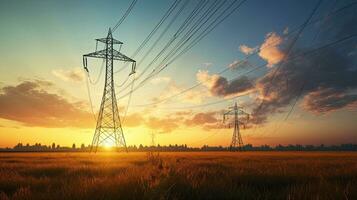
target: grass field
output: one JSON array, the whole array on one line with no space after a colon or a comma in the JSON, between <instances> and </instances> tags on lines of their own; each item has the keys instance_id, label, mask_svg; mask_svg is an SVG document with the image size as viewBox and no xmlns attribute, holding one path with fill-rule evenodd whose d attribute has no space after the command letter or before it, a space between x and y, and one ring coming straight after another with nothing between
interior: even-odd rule
<instances>
[{"instance_id":1,"label":"grass field","mask_svg":"<svg viewBox=\"0 0 357 200\"><path fill-rule=\"evenodd\" d=\"M201 152L185 153L162 153L158 156L150 156L146 153L100 153L95 155L87 153L0 153L0 199L142 199L300 199L357 199L357 153L319 152Z\"/></svg>"}]
</instances>

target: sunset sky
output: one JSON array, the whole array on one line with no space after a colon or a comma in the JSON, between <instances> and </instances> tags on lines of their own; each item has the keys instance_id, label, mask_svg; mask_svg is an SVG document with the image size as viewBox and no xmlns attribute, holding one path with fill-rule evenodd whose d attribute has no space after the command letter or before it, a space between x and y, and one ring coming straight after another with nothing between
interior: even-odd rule
<instances>
[{"instance_id":1,"label":"sunset sky","mask_svg":"<svg viewBox=\"0 0 357 200\"><path fill-rule=\"evenodd\" d=\"M129 97L119 98L129 92L132 77L120 88L130 72L130 67L115 75L116 91L127 145L151 144L151 131L156 133L156 142L161 145L172 144L186 144L190 146L215 145L229 146L233 130L222 124L222 112L237 101L252 117L241 133L245 144L261 145L294 144L328 144L357 143L357 37L348 37L357 34L357 4L350 0L339 1L325 0L318 4L318 0L277 0L269 1L247 0L244 4L191 49L133 93L126 117L124 115ZM89 102L86 84L86 74L83 70L82 55L95 51L95 39L106 37L109 27L113 27L127 9L131 1L90 1L69 0L65 1L39 0L32 1L2 0L0 4L0 59L0 147L13 146L20 142L33 144L37 142L48 145L54 142L63 145L90 143L94 134L95 122ZM175 0L139 0L130 14L114 33L113 37L123 42L121 51L130 58ZM182 11L163 37L143 61L139 62L173 17L168 18L156 34L136 57L138 77L167 43L200 0L180 0L174 13L182 6ZM95 115L99 108L104 82L104 73L96 85L89 84ZM100 60L88 59L90 80L96 81L102 64ZM160 58L135 84L145 78L161 62ZM200 85L189 91L165 101L169 97L199 83ZM301 26L317 6L316 11L299 36ZM115 62L115 71L124 67L123 63ZM208 0L207 7L215 1ZM327 48L312 51L323 46ZM232 1L228 0L222 8ZM336 44L325 46L339 40ZM224 73L218 73L227 68Z\"/></svg>"}]
</instances>

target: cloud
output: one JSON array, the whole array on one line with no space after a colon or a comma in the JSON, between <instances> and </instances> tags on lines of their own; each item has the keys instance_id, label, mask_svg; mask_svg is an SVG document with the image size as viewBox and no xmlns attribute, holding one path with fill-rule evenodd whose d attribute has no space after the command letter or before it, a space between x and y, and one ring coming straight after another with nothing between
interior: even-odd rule
<instances>
[{"instance_id":1,"label":"cloud","mask_svg":"<svg viewBox=\"0 0 357 200\"><path fill-rule=\"evenodd\" d=\"M164 118L150 117L146 120L145 125L149 128L154 129L160 132L170 133L171 132L178 128L180 124L180 122L182 118Z\"/></svg>"},{"instance_id":2,"label":"cloud","mask_svg":"<svg viewBox=\"0 0 357 200\"><path fill-rule=\"evenodd\" d=\"M348 54L355 49L357 38L352 39L330 46L318 50L311 54L304 54L318 48L312 44L309 48L300 48L298 42L294 47L294 49L282 64L278 71L272 70L256 81L256 88L258 92L258 96L256 100L256 106L252 111L254 123L263 123L267 121L268 116L278 113L286 112L290 107L287 110L287 106L292 105L298 99L297 105L306 111L318 115L327 114L342 109L350 109L357 105L357 65L357 58ZM351 13L346 12L343 17L334 18L330 18L324 23L319 25L319 37L316 37L315 43L321 46L357 33L357 27L352 24L357 24L357 19L352 11ZM292 41L278 39L277 44L282 46L287 44ZM279 54L286 55L286 49L280 50ZM278 37L271 33L266 38ZM298 55L304 55L300 57L295 57Z\"/></svg>"},{"instance_id":3,"label":"cloud","mask_svg":"<svg viewBox=\"0 0 357 200\"><path fill-rule=\"evenodd\" d=\"M48 128L61 127L91 127L93 120L91 114L85 109L86 105L82 101L71 102L64 97L58 94L49 92L49 88L55 85L51 82L40 80L26 80L28 81L23 81L17 85L13 86L5 86L0 89L0 117L6 119L20 122L27 126L48 127Z\"/></svg>"},{"instance_id":4,"label":"cloud","mask_svg":"<svg viewBox=\"0 0 357 200\"><path fill-rule=\"evenodd\" d=\"M196 78L198 82L203 84L205 86L209 88L211 88L220 77L219 75L210 75L207 70L199 70L196 74Z\"/></svg>"},{"instance_id":5,"label":"cloud","mask_svg":"<svg viewBox=\"0 0 357 200\"><path fill-rule=\"evenodd\" d=\"M224 129L228 127L222 123L222 120L218 119L217 120L217 115L221 115L219 111L212 111L210 112L204 112L196 113L194 116L186 118L186 119L184 122L185 125L189 127L196 126L201 128L204 130L220 129Z\"/></svg>"},{"instance_id":6,"label":"cloud","mask_svg":"<svg viewBox=\"0 0 357 200\"><path fill-rule=\"evenodd\" d=\"M179 116L184 116L192 114L192 111L179 111L174 113L176 114L174 115Z\"/></svg>"},{"instance_id":7,"label":"cloud","mask_svg":"<svg viewBox=\"0 0 357 200\"><path fill-rule=\"evenodd\" d=\"M194 125L195 126L199 125L203 125L217 122L218 120L215 118L216 112L202 112L194 115L191 119L187 119L185 122L186 125L190 126Z\"/></svg>"},{"instance_id":8,"label":"cloud","mask_svg":"<svg viewBox=\"0 0 357 200\"><path fill-rule=\"evenodd\" d=\"M216 74L211 75L206 71L199 70L197 74L196 75L197 80L200 82L209 89L210 93L214 96L225 97L233 95L244 94L251 92L254 88L254 86L251 82L248 77L244 76L242 76L232 81L228 81L225 77L220 76Z\"/></svg>"},{"instance_id":9,"label":"cloud","mask_svg":"<svg viewBox=\"0 0 357 200\"><path fill-rule=\"evenodd\" d=\"M140 113L133 113L131 114L126 116L122 121L124 127L136 127L142 125L145 120Z\"/></svg>"},{"instance_id":10,"label":"cloud","mask_svg":"<svg viewBox=\"0 0 357 200\"><path fill-rule=\"evenodd\" d=\"M249 66L249 67L253 66L246 60L236 60L234 61L228 65L229 68L233 70L236 69L240 69L245 68Z\"/></svg>"},{"instance_id":11,"label":"cloud","mask_svg":"<svg viewBox=\"0 0 357 200\"><path fill-rule=\"evenodd\" d=\"M259 49L259 56L263 59L268 62L267 66L270 67L282 61L285 55L285 54L279 47L283 42L283 38L273 32L267 34L265 40Z\"/></svg>"},{"instance_id":12,"label":"cloud","mask_svg":"<svg viewBox=\"0 0 357 200\"><path fill-rule=\"evenodd\" d=\"M249 55L255 52L257 48L258 47L249 47L246 45L240 45L239 47L240 51L246 55Z\"/></svg>"},{"instance_id":13,"label":"cloud","mask_svg":"<svg viewBox=\"0 0 357 200\"><path fill-rule=\"evenodd\" d=\"M66 70L60 69L52 70L52 74L58 78L59 78L64 81L71 82L80 82L84 80L85 76L84 71L79 68L75 68L70 70Z\"/></svg>"},{"instance_id":14,"label":"cloud","mask_svg":"<svg viewBox=\"0 0 357 200\"><path fill-rule=\"evenodd\" d=\"M302 97L302 108L314 114L323 114L347 107L356 102L357 80L357 70L355 65L356 61L355 58L351 58L348 53L353 46L348 43L342 43L343 50L333 47L320 50L318 54L314 54L298 58L284 62L279 70L275 72L274 69L256 81L256 86L259 96L257 100L257 106L253 111L253 118L255 123L262 123L266 121L268 115L276 113L283 112L285 107L294 102L296 98ZM298 54L311 50L309 49L299 49ZM264 98L264 104L260 103Z\"/></svg>"},{"instance_id":15,"label":"cloud","mask_svg":"<svg viewBox=\"0 0 357 200\"><path fill-rule=\"evenodd\" d=\"M303 101L303 106L305 109L310 111L316 114L321 114L326 113L340 109L353 104L357 103L357 95L355 94L347 94L344 92L337 90L334 88L322 88L319 90L308 93L304 98Z\"/></svg>"}]
</instances>

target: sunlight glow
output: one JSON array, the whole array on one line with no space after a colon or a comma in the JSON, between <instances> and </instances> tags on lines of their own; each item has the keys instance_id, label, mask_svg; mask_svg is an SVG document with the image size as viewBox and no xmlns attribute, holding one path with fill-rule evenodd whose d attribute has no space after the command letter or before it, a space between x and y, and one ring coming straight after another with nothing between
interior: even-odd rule
<instances>
[{"instance_id":1,"label":"sunlight glow","mask_svg":"<svg viewBox=\"0 0 357 200\"><path fill-rule=\"evenodd\" d=\"M107 142L103 144L103 147L107 150L111 150L115 145L113 141L105 141Z\"/></svg>"}]
</instances>

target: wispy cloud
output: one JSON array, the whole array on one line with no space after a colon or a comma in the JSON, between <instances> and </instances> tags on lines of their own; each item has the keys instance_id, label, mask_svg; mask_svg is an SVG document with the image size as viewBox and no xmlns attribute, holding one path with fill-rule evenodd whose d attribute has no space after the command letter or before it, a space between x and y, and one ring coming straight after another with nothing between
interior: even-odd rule
<instances>
[{"instance_id":1,"label":"wispy cloud","mask_svg":"<svg viewBox=\"0 0 357 200\"><path fill-rule=\"evenodd\" d=\"M60 69L52 70L52 74L58 78L64 81L80 82L84 80L85 76L84 71L79 68L75 68L70 70L66 70Z\"/></svg>"},{"instance_id":2,"label":"wispy cloud","mask_svg":"<svg viewBox=\"0 0 357 200\"><path fill-rule=\"evenodd\" d=\"M250 47L246 45L240 45L239 48L240 51L246 55L249 55L253 53L257 50L257 47Z\"/></svg>"},{"instance_id":3,"label":"wispy cloud","mask_svg":"<svg viewBox=\"0 0 357 200\"><path fill-rule=\"evenodd\" d=\"M169 83L172 79L170 78L172 77L166 76L159 76L161 77L156 77L150 80L152 81L149 81L153 84Z\"/></svg>"},{"instance_id":4,"label":"wispy cloud","mask_svg":"<svg viewBox=\"0 0 357 200\"><path fill-rule=\"evenodd\" d=\"M173 131L179 127L180 125L181 118L172 117L162 118L154 117L150 117L146 120L145 124L148 128L157 130L160 132L164 132L168 133Z\"/></svg>"}]
</instances>

